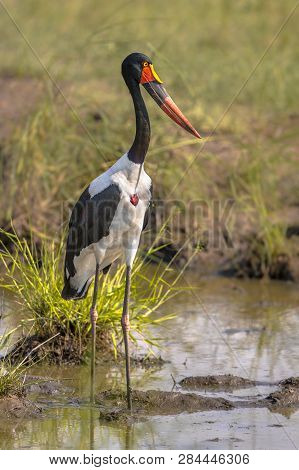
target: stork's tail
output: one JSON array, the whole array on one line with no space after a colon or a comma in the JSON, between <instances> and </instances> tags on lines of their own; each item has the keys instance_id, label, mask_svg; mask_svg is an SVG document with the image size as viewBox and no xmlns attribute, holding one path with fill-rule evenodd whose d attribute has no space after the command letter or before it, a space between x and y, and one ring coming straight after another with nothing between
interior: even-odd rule
<instances>
[{"instance_id":1,"label":"stork's tail","mask_svg":"<svg viewBox=\"0 0 299 470\"><path fill-rule=\"evenodd\" d=\"M92 276L91 278L87 280L83 286L78 289L72 287L71 284L71 279L70 277L67 281L66 279L65 282L63 289L61 293L62 298L66 300L79 300L84 298L87 296L89 287L92 279Z\"/></svg>"}]
</instances>

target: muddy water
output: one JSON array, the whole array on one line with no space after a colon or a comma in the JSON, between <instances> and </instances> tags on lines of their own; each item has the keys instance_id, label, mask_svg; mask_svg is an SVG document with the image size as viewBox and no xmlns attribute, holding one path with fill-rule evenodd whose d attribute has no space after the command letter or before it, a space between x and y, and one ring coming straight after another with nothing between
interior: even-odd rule
<instances>
[{"instance_id":1,"label":"muddy water","mask_svg":"<svg viewBox=\"0 0 299 470\"><path fill-rule=\"evenodd\" d=\"M144 369L133 367L133 387L142 390L152 389L171 390L173 386L172 375L177 382L188 376L229 373L265 382L274 382L293 375L299 376L299 296L298 285L274 282L239 281L217 278L199 280L189 274L189 283L198 287L194 295L186 291L164 309L177 313L177 318L165 327L161 327L159 333L164 338L162 356L169 361L159 368ZM77 449L159 449L163 448L198 449L291 449L299 447L299 409L282 409L274 413L265 408L242 408L181 414L174 416L150 416L147 420L131 424L99 422L97 409L90 409L88 404L89 388L89 366L56 367L39 365L32 372L37 375L44 375L60 379L68 388L67 392L38 398L38 403L44 407L43 418L2 421L0 432L0 448ZM246 403L252 397L263 397L275 389L276 385L259 385L254 387L234 390L202 390L198 393ZM123 363L111 366L97 365L97 390L120 386L124 381ZM6 309L14 308L6 304Z\"/></svg>"}]
</instances>

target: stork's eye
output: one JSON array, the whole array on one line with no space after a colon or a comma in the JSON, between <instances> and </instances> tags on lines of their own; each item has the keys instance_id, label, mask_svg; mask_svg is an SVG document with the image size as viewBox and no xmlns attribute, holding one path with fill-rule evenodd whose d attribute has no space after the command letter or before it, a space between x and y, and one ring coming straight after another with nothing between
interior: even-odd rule
<instances>
[{"instance_id":1,"label":"stork's eye","mask_svg":"<svg viewBox=\"0 0 299 470\"><path fill-rule=\"evenodd\" d=\"M150 64L146 61L144 62L143 63L143 67L146 67Z\"/></svg>"}]
</instances>

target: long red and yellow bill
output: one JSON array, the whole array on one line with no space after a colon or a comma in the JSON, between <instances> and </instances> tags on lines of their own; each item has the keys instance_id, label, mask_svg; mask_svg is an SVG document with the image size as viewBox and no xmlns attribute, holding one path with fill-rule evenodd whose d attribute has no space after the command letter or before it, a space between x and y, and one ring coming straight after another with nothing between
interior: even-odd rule
<instances>
[{"instance_id":1,"label":"long red and yellow bill","mask_svg":"<svg viewBox=\"0 0 299 470\"><path fill-rule=\"evenodd\" d=\"M171 119L188 132L198 138L201 138L200 134L197 131L191 124L171 98L162 84L162 81L156 73L152 64L148 64L143 67L140 83L141 83L150 95L157 103L160 107Z\"/></svg>"}]
</instances>

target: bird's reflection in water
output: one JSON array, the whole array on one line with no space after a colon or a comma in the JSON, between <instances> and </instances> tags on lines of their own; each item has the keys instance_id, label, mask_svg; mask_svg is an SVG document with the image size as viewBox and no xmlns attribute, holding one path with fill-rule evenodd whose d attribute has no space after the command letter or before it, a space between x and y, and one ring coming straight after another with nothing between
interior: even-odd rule
<instances>
[{"instance_id":1,"label":"bird's reflection in water","mask_svg":"<svg viewBox=\"0 0 299 470\"><path fill-rule=\"evenodd\" d=\"M90 444L89 446L90 450L94 450L95 448L95 410L93 406L90 406Z\"/></svg>"},{"instance_id":2,"label":"bird's reflection in water","mask_svg":"<svg viewBox=\"0 0 299 470\"><path fill-rule=\"evenodd\" d=\"M132 450L133 448L134 427L134 425L132 424L128 424L126 425L125 434L125 450Z\"/></svg>"},{"instance_id":3,"label":"bird's reflection in water","mask_svg":"<svg viewBox=\"0 0 299 470\"><path fill-rule=\"evenodd\" d=\"M95 440L95 430L98 423L98 410L93 406L91 405L89 415L89 450L94 450L97 448ZM122 450L130 450L134 449L134 424L130 423L123 426L122 429L123 443ZM109 426L105 428L108 430Z\"/></svg>"}]
</instances>

